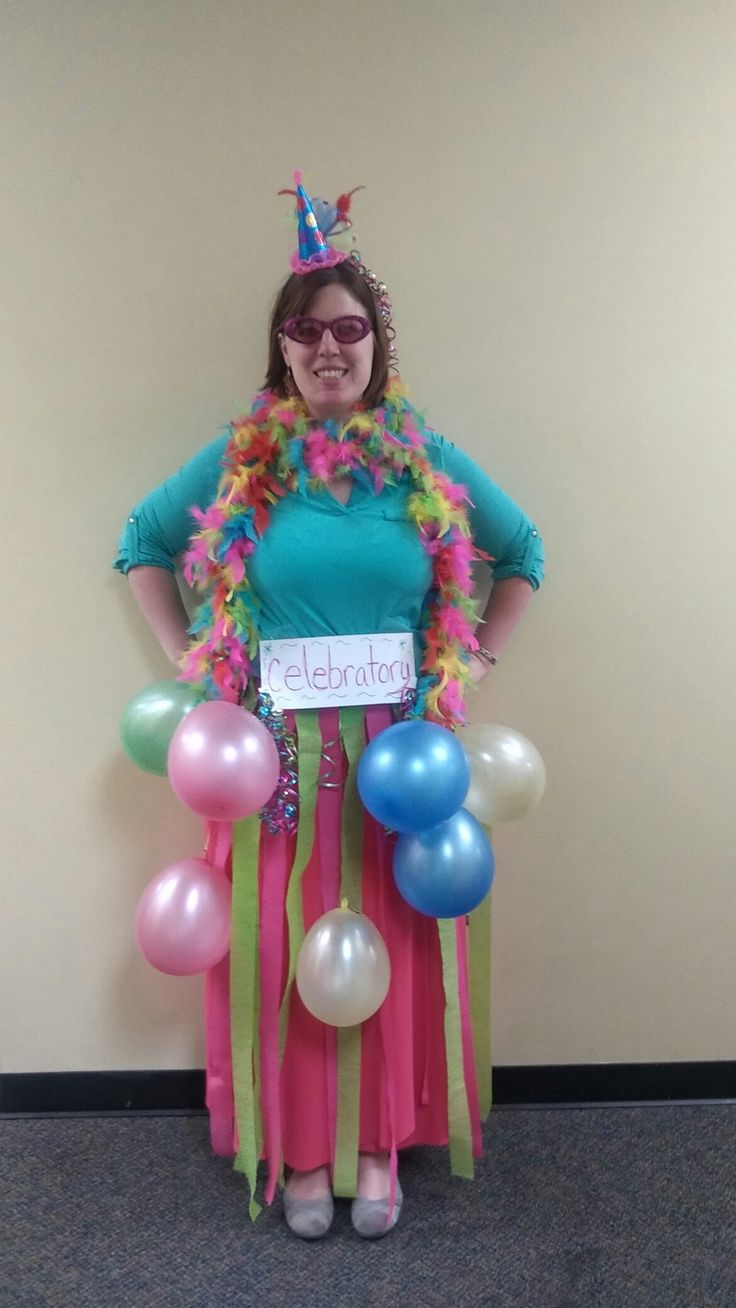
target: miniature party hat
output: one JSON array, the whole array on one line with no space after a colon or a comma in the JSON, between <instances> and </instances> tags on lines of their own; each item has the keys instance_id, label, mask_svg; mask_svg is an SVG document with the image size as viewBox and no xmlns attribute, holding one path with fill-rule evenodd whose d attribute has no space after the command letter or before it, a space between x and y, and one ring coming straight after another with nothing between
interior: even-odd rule
<instances>
[{"instance_id":1,"label":"miniature party hat","mask_svg":"<svg viewBox=\"0 0 736 1308\"><path fill-rule=\"evenodd\" d=\"M295 171L294 180L297 205L297 220L299 248L291 257L290 263L293 273L305 274L321 268L332 267L348 258L347 253L328 246L318 224L311 201L302 183L301 171Z\"/></svg>"}]
</instances>

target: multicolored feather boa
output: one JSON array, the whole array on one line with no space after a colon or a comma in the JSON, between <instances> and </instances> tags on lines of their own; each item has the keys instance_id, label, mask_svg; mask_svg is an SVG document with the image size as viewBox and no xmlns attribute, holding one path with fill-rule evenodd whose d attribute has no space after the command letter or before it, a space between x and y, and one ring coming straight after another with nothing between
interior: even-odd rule
<instances>
[{"instance_id":1,"label":"multicolored feather boa","mask_svg":"<svg viewBox=\"0 0 736 1308\"><path fill-rule=\"evenodd\" d=\"M349 475L377 493L408 475L411 485L406 510L432 563L433 583L424 604L420 631L421 657L416 699L409 712L452 726L464 721L464 690L469 681L468 652L478 647L473 633L477 618L471 599L473 560L489 557L473 545L468 519L466 490L435 469L426 454L417 415L397 381L392 381L381 405L372 411L355 411L343 425L309 419L302 398L282 399L267 390L257 395L250 414L232 423L218 495L209 509L192 511L199 528L191 539L183 570L188 582L207 594L191 629L193 640L183 659L181 679L200 686L208 696L239 702L246 692L259 642L259 604L248 578L246 563L269 525L271 509L285 495L325 487L332 478Z\"/></svg>"}]
</instances>

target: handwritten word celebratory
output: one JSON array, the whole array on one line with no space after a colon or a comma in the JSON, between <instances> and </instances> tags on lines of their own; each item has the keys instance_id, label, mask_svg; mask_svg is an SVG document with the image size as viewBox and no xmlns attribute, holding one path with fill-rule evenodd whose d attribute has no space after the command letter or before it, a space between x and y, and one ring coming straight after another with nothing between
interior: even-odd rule
<instances>
[{"instance_id":1,"label":"handwritten word celebratory","mask_svg":"<svg viewBox=\"0 0 736 1308\"><path fill-rule=\"evenodd\" d=\"M261 686L271 697L277 709L400 702L406 691L416 685L413 639L408 633L387 634L379 633L370 635L337 636L263 641L260 646Z\"/></svg>"}]
</instances>

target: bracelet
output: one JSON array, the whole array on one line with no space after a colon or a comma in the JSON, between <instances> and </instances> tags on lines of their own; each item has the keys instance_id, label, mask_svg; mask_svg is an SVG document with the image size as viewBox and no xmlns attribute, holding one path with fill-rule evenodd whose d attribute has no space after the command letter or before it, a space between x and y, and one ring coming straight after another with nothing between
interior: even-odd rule
<instances>
[{"instance_id":1,"label":"bracelet","mask_svg":"<svg viewBox=\"0 0 736 1308\"><path fill-rule=\"evenodd\" d=\"M497 656L491 653L488 649L481 645L478 645L478 649L472 652L478 655L490 666L495 666L498 661Z\"/></svg>"}]
</instances>

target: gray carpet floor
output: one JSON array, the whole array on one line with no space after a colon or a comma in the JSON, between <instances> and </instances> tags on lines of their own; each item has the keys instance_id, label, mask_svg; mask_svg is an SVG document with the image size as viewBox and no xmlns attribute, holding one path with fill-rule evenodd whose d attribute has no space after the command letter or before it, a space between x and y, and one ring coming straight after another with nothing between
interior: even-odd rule
<instances>
[{"instance_id":1,"label":"gray carpet floor","mask_svg":"<svg viewBox=\"0 0 736 1308\"><path fill-rule=\"evenodd\" d=\"M0 1305L4 1308L276 1308L367 1308L372 1305L514 1308L736 1308L736 1106L711 1105L493 1111L487 1131L489 1152L472 1183L449 1177L445 1151L416 1149L401 1156L405 1207L399 1227L381 1242L362 1242L350 1229L348 1203L340 1203L329 1238L311 1245L295 1239L283 1224L279 1202L250 1224L243 1182L227 1161L209 1155L206 1118L199 1116L21 1119L0 1121Z\"/></svg>"}]
</instances>

